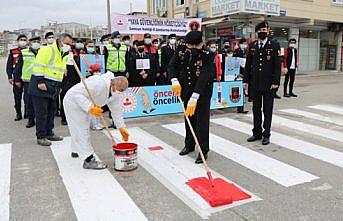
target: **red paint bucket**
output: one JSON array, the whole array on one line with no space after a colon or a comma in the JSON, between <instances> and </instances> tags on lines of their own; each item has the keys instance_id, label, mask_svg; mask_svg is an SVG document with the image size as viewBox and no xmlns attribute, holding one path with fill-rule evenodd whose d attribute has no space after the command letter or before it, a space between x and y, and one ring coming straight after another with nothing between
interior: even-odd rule
<instances>
[{"instance_id":1,"label":"red paint bucket","mask_svg":"<svg viewBox=\"0 0 343 221\"><path fill-rule=\"evenodd\" d=\"M138 165L137 158L137 149L138 145L134 143L119 143L115 146L113 146L114 158L114 169L118 171L131 171L136 169Z\"/></svg>"}]
</instances>

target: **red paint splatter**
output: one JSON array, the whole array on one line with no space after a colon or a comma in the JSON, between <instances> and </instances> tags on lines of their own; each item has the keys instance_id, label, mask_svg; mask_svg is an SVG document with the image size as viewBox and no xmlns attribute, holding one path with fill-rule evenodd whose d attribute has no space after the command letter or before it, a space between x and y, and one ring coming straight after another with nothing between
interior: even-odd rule
<instances>
[{"instance_id":1,"label":"red paint splatter","mask_svg":"<svg viewBox=\"0 0 343 221\"><path fill-rule=\"evenodd\" d=\"M250 198L252 197L237 187L233 184L229 183L222 179L218 178L213 179L214 183L214 188L208 179L204 177L200 177L189 180L186 184L192 188L196 192L206 201L213 207L222 206L227 204L231 204L233 202Z\"/></svg>"},{"instance_id":2,"label":"red paint splatter","mask_svg":"<svg viewBox=\"0 0 343 221\"><path fill-rule=\"evenodd\" d=\"M151 147L147 148L150 150L148 151L154 151L163 150L164 148L160 146L153 146L155 147Z\"/></svg>"}]
</instances>

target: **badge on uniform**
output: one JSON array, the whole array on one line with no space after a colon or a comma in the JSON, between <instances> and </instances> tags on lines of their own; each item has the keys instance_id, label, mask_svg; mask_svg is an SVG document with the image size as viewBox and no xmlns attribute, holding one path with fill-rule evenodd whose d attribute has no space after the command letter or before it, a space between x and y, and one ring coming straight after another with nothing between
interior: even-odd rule
<instances>
[{"instance_id":1,"label":"badge on uniform","mask_svg":"<svg viewBox=\"0 0 343 221\"><path fill-rule=\"evenodd\" d=\"M269 54L267 57L268 62L269 61L271 60L271 56Z\"/></svg>"}]
</instances>

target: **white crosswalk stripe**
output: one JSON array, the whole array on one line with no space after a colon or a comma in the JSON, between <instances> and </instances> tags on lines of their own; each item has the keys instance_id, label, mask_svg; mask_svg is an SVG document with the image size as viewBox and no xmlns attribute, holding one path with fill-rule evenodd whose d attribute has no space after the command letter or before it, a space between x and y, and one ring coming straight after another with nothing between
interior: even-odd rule
<instances>
[{"instance_id":1,"label":"white crosswalk stripe","mask_svg":"<svg viewBox=\"0 0 343 221\"><path fill-rule=\"evenodd\" d=\"M194 178L206 176L206 172L201 165L196 165L192 158L179 156L176 150L164 142L141 129L137 128L129 128L132 135L130 141L139 144L138 155L139 164L144 168L160 182L200 216L205 219L209 217L212 213L218 212L239 205L258 200L261 200L248 191L241 188L241 189L253 197L249 199L236 202L229 205L218 207L212 207L187 185L186 182ZM214 178L221 178L230 183L234 183L214 171L212 171ZM150 151L148 147L155 147L160 145L164 150ZM119 139L120 139L119 133L113 132L113 135Z\"/></svg>"},{"instance_id":2,"label":"white crosswalk stripe","mask_svg":"<svg viewBox=\"0 0 343 221\"><path fill-rule=\"evenodd\" d=\"M330 117L319 114L306 111L295 109L285 109L280 111L283 112L307 118L319 121L330 123L338 125L343 126L343 118L334 117Z\"/></svg>"},{"instance_id":3,"label":"white crosswalk stripe","mask_svg":"<svg viewBox=\"0 0 343 221\"><path fill-rule=\"evenodd\" d=\"M294 167L264 155L251 150L247 148L217 136L213 134L210 134L210 145L212 150L223 156L240 164L245 167L270 179L286 187L288 187L299 184L309 182L313 180L318 179L318 177ZM164 125L162 126L178 134L183 136L185 133L184 124L178 123L180 124L175 124Z\"/></svg>"},{"instance_id":4,"label":"white crosswalk stripe","mask_svg":"<svg viewBox=\"0 0 343 221\"><path fill-rule=\"evenodd\" d=\"M77 218L80 221L97 220L113 220L113 219L125 221L139 220L143 221L147 219L130 197L110 173L108 170L97 171L91 170L86 170L82 168L83 159L70 158L70 144L71 140L69 136L61 142L56 142L50 147L57 163L63 181L68 193Z\"/></svg>"},{"instance_id":5,"label":"white crosswalk stripe","mask_svg":"<svg viewBox=\"0 0 343 221\"><path fill-rule=\"evenodd\" d=\"M1 144L0 147L0 220L3 221L9 221L10 213L9 215L10 209L10 191L11 167L11 163L12 145L10 144Z\"/></svg>"},{"instance_id":6,"label":"white crosswalk stripe","mask_svg":"<svg viewBox=\"0 0 343 221\"><path fill-rule=\"evenodd\" d=\"M335 165L339 167L343 167L343 153L333 150L329 148L318 145L301 140L285 135L276 132L272 132L271 142L283 147L303 154L326 162ZM238 131L242 133L250 135L251 133L252 124L249 124L228 118L218 118L210 121L222 126Z\"/></svg>"},{"instance_id":7,"label":"white crosswalk stripe","mask_svg":"<svg viewBox=\"0 0 343 221\"><path fill-rule=\"evenodd\" d=\"M322 105L317 105L309 106L307 107L311 108L327 112L329 112L337 114L343 115L343 107L338 106L329 104L326 104Z\"/></svg>"}]
</instances>

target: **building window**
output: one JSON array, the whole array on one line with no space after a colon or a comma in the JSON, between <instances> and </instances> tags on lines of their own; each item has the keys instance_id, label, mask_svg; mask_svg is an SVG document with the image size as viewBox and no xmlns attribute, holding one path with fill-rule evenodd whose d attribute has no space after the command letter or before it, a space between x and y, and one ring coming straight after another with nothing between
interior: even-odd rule
<instances>
[{"instance_id":1,"label":"building window","mask_svg":"<svg viewBox=\"0 0 343 221\"><path fill-rule=\"evenodd\" d=\"M331 0L332 4L343 6L343 0Z\"/></svg>"},{"instance_id":2,"label":"building window","mask_svg":"<svg viewBox=\"0 0 343 221\"><path fill-rule=\"evenodd\" d=\"M167 9L167 0L153 0L153 14L158 14L159 11L166 11Z\"/></svg>"},{"instance_id":3,"label":"building window","mask_svg":"<svg viewBox=\"0 0 343 221\"><path fill-rule=\"evenodd\" d=\"M185 0L175 0L176 7L177 6L183 6L185 4Z\"/></svg>"}]
</instances>

